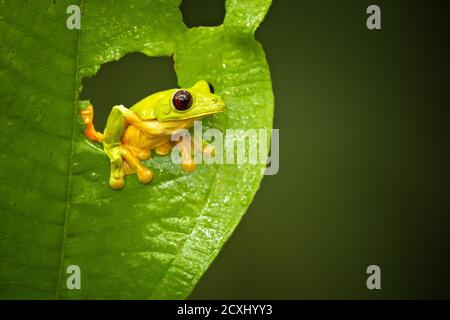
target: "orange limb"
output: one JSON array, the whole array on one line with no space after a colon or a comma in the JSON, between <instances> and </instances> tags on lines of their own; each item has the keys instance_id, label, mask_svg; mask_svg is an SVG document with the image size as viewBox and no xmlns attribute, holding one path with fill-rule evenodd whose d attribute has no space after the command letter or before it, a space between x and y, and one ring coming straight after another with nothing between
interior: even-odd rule
<instances>
[{"instance_id":1,"label":"orange limb","mask_svg":"<svg viewBox=\"0 0 450 320\"><path fill-rule=\"evenodd\" d=\"M84 133L89 139L100 142L104 140L104 135L100 132L96 131L95 127L93 123L94 111L94 110L91 104L87 108L81 111L81 116L83 121L86 126Z\"/></svg>"}]
</instances>

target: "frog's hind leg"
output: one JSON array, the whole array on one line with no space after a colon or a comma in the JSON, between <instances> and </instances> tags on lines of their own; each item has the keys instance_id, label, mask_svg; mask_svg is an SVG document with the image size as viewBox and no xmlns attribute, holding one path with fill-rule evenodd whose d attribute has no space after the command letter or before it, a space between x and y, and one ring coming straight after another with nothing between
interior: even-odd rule
<instances>
[{"instance_id":1,"label":"frog's hind leg","mask_svg":"<svg viewBox=\"0 0 450 320\"><path fill-rule=\"evenodd\" d=\"M123 106L121 105L113 107L113 108L108 118L106 127L104 131L104 138L103 143L104 149L110 159L111 165L110 186L115 189L121 189L124 185L124 176L134 173L134 170L141 174L142 180L149 180L148 177L144 179L145 170L137 170L134 159L137 159L135 157L131 158L128 154L127 150L122 146L121 139L126 126L129 121L128 117L132 118L134 114ZM85 112L86 117L90 116L89 112Z\"/></svg>"},{"instance_id":2,"label":"frog's hind leg","mask_svg":"<svg viewBox=\"0 0 450 320\"><path fill-rule=\"evenodd\" d=\"M93 121L94 115L94 110L92 105L90 104L87 108L82 110L81 112L81 116L83 121L86 126L84 133L88 138L94 141L98 141L100 142L104 140L104 135L100 132L96 131Z\"/></svg>"},{"instance_id":3,"label":"frog's hind leg","mask_svg":"<svg viewBox=\"0 0 450 320\"><path fill-rule=\"evenodd\" d=\"M134 156L138 158L139 160L143 161L147 160L151 158L151 152L150 150L146 150L135 147L132 146L127 144L123 144L123 146L130 150Z\"/></svg>"},{"instance_id":4,"label":"frog's hind leg","mask_svg":"<svg viewBox=\"0 0 450 320\"><path fill-rule=\"evenodd\" d=\"M131 168L127 168L127 170L132 169L134 169L137 175L140 182L145 184L150 182L153 178L153 172L149 169L142 165L138 157L135 156L132 151L125 146L121 146L120 149L121 150L121 154L126 161L127 163Z\"/></svg>"}]
</instances>

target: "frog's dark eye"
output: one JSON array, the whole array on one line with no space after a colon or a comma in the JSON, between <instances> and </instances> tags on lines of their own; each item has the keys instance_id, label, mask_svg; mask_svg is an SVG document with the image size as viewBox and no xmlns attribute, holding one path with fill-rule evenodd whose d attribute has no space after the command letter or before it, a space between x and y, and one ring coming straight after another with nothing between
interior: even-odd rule
<instances>
[{"instance_id":1,"label":"frog's dark eye","mask_svg":"<svg viewBox=\"0 0 450 320\"><path fill-rule=\"evenodd\" d=\"M208 82L209 88L211 93L214 94L215 92L215 90L212 84Z\"/></svg>"},{"instance_id":2,"label":"frog's dark eye","mask_svg":"<svg viewBox=\"0 0 450 320\"><path fill-rule=\"evenodd\" d=\"M189 109L192 105L192 100L193 100L191 95L188 91L184 90L178 90L174 95L172 99L173 105L177 111L184 111Z\"/></svg>"}]
</instances>

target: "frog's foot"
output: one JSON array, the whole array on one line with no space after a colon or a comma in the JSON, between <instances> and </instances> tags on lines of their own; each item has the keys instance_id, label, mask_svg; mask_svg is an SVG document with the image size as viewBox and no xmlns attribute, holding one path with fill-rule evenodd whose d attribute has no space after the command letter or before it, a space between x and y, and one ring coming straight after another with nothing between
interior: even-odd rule
<instances>
[{"instance_id":1,"label":"frog's foot","mask_svg":"<svg viewBox=\"0 0 450 320\"><path fill-rule=\"evenodd\" d=\"M148 183L152 180L154 175L152 171L141 164L139 158L134 155L132 151L125 146L121 146L120 149L121 154L124 159L125 159L127 164L125 165L124 170L129 172L134 171L136 172L139 181L144 184Z\"/></svg>"},{"instance_id":2,"label":"frog's foot","mask_svg":"<svg viewBox=\"0 0 450 320\"><path fill-rule=\"evenodd\" d=\"M123 188L124 186L124 171L121 169L120 169L116 172L113 173L113 169L111 167L111 174L109 183L112 188L118 190Z\"/></svg>"},{"instance_id":3,"label":"frog's foot","mask_svg":"<svg viewBox=\"0 0 450 320\"><path fill-rule=\"evenodd\" d=\"M125 174L122 166L123 162L122 156L120 151L120 147L112 147L114 148L109 148L105 150L107 154L110 159L111 168L109 184L114 189L119 189L123 188L124 184L124 176Z\"/></svg>"},{"instance_id":4,"label":"frog's foot","mask_svg":"<svg viewBox=\"0 0 450 320\"><path fill-rule=\"evenodd\" d=\"M164 156L166 155L172 150L173 146L170 142L167 142L155 148L156 153L159 155Z\"/></svg>"},{"instance_id":5,"label":"frog's foot","mask_svg":"<svg viewBox=\"0 0 450 320\"><path fill-rule=\"evenodd\" d=\"M103 141L104 139L104 135L100 132L96 131L96 130L93 123L94 114L94 110L92 105L89 105L87 108L81 111L81 116L83 121L86 126L84 133L88 138L94 141Z\"/></svg>"},{"instance_id":6,"label":"frog's foot","mask_svg":"<svg viewBox=\"0 0 450 320\"><path fill-rule=\"evenodd\" d=\"M202 140L202 142L201 146L196 145L193 139L192 141L192 148L197 152L201 152L206 156L214 156L215 154L215 148L214 146L209 144L204 140Z\"/></svg>"}]
</instances>

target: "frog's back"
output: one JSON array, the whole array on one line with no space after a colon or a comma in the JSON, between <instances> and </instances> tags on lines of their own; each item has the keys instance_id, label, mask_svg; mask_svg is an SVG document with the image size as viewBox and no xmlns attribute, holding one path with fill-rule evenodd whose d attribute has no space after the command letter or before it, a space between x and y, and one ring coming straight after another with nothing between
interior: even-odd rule
<instances>
[{"instance_id":1,"label":"frog's back","mask_svg":"<svg viewBox=\"0 0 450 320\"><path fill-rule=\"evenodd\" d=\"M151 120L156 119L159 114L169 107L169 103L172 90L167 90L165 91L159 92L146 97L132 106L130 110L137 114L141 120Z\"/></svg>"}]
</instances>

